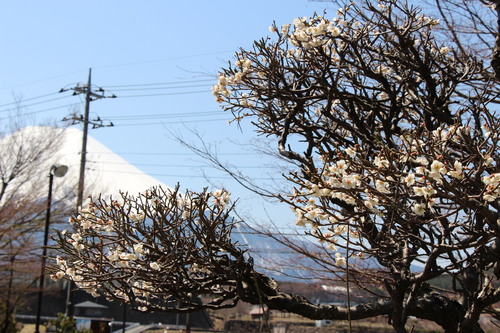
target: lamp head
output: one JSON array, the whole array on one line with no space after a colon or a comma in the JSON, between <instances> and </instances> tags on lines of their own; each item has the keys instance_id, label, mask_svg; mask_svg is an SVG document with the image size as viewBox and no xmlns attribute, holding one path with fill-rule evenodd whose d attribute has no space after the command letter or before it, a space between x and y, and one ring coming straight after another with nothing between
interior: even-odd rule
<instances>
[{"instance_id":1,"label":"lamp head","mask_svg":"<svg viewBox=\"0 0 500 333\"><path fill-rule=\"evenodd\" d=\"M51 166L50 172L51 174L57 177L63 177L66 173L68 169L68 166L59 164L55 164Z\"/></svg>"}]
</instances>

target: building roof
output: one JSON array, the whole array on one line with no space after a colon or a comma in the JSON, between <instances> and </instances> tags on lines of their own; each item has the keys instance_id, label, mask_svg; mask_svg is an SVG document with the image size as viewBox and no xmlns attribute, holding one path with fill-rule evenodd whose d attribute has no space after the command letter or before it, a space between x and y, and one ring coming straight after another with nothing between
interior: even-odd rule
<instances>
[{"instance_id":1,"label":"building roof","mask_svg":"<svg viewBox=\"0 0 500 333\"><path fill-rule=\"evenodd\" d=\"M89 301L85 301L77 304L75 304L75 309L76 307L83 308L96 308L107 309L108 307L104 305L99 304Z\"/></svg>"}]
</instances>

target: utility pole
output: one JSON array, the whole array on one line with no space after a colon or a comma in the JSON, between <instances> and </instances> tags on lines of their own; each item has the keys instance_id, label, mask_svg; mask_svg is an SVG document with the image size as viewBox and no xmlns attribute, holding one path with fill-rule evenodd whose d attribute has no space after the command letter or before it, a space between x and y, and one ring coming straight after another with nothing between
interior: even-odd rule
<instances>
[{"instance_id":1,"label":"utility pole","mask_svg":"<svg viewBox=\"0 0 500 333\"><path fill-rule=\"evenodd\" d=\"M85 177L86 156L87 152L87 146L89 123L93 129L113 126L112 122L105 125L99 116L95 119L90 120L89 118L90 102L104 98L117 98L114 94L107 96L102 88L98 88L95 92L92 91L91 78L91 67L89 70L87 85L82 87L77 84L75 87L67 89L61 89L60 92L70 90L74 91L73 95L85 94L85 106L84 115L73 114L69 117L63 118L63 121L72 121L71 124L83 123L83 133L81 153L79 177L76 208L80 209L83 202L83 197Z\"/></svg>"},{"instance_id":2,"label":"utility pole","mask_svg":"<svg viewBox=\"0 0 500 333\"><path fill-rule=\"evenodd\" d=\"M78 189L77 196L77 209L82 206L84 185L86 159L88 131L88 125L90 104L92 91L91 88L91 68L89 68L88 81L87 85L87 89L82 89L78 87L75 88L75 92L81 93L85 93L85 106L83 126L83 135L81 153L81 157L79 175Z\"/></svg>"},{"instance_id":3,"label":"utility pole","mask_svg":"<svg viewBox=\"0 0 500 333\"><path fill-rule=\"evenodd\" d=\"M87 85L83 86L77 85L74 87L67 89L62 88L59 92L64 92L70 90L74 90L73 95L85 94L85 108L83 116L75 113L62 119L64 121L71 121L71 125L83 122L83 134L81 152L79 176L76 207L77 211L82 207L84 190L87 147L88 133L89 125L92 125L93 129L104 127L109 127L114 126L112 122L106 124L98 117L95 119L89 119L90 102L104 98L116 98L115 94L105 95L104 89L99 88L94 91L92 90L91 79L91 67L89 69ZM69 281L68 286L66 306L66 315L72 318L74 309L73 304L72 293L73 283Z\"/></svg>"}]
</instances>

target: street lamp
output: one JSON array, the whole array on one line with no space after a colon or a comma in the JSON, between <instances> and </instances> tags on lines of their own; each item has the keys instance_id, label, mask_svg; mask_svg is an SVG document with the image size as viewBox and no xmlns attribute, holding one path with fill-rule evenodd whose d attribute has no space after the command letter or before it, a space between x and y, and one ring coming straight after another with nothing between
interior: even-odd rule
<instances>
[{"instance_id":1,"label":"street lamp","mask_svg":"<svg viewBox=\"0 0 500 333\"><path fill-rule=\"evenodd\" d=\"M68 167L64 165L55 164L51 166L49 174L49 188L48 193L46 214L44 234L43 250L41 262L41 270L39 280L38 301L37 305L36 322L35 333L39 333L40 319L41 315L41 311L45 273L45 266L47 250L48 236L50 220L52 193L53 182L54 176L58 177L62 177L67 173Z\"/></svg>"}]
</instances>

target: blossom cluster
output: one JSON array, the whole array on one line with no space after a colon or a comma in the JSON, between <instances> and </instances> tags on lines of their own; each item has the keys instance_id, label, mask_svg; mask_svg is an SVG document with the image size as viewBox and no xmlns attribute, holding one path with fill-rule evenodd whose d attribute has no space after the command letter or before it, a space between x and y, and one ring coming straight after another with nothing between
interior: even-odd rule
<instances>
[{"instance_id":1,"label":"blossom cluster","mask_svg":"<svg viewBox=\"0 0 500 333\"><path fill-rule=\"evenodd\" d=\"M213 202L214 204L222 209L225 209L230 200L230 193L224 189L220 189L215 191L212 193L213 198Z\"/></svg>"},{"instance_id":2,"label":"blossom cluster","mask_svg":"<svg viewBox=\"0 0 500 333\"><path fill-rule=\"evenodd\" d=\"M302 18L296 18L293 22L293 32L289 34L290 25L283 25L282 32L289 37L289 41L291 45L302 48L306 50L312 48L323 46L331 40L330 38L335 38L340 36L342 32L342 27L347 26L347 22L342 19L336 18L332 20L329 20L323 17L312 18L304 17Z\"/></svg>"},{"instance_id":3,"label":"blossom cluster","mask_svg":"<svg viewBox=\"0 0 500 333\"><path fill-rule=\"evenodd\" d=\"M321 75L320 70L324 67L329 72L336 71L340 73L330 76L336 78L330 85L339 85L343 83L342 72L347 76L360 75L359 80L369 83L377 73L390 80L399 84L407 79L405 75L418 82L422 81L420 74L414 71L410 73L392 60L394 49L391 45L394 43L393 31L378 22L392 15L388 12L396 10L392 1L380 1L379 5L381 10L376 17L369 18L358 14L358 9L351 4L339 9L336 16L328 19L326 14L295 18L291 24L285 24L280 28L274 25L269 30L276 35L277 40L270 38L264 47L274 52L260 52L264 46L258 45L251 51L242 51L237 54L235 64L218 75L218 83L212 87L212 92L218 102L225 102L233 112L237 121L253 113L248 110L258 110L262 100L266 100L271 96L280 96L274 90L276 86L283 84L295 88L301 77L293 68L314 64L312 71L307 76ZM396 27L401 30L400 34L408 38L408 43L415 45L415 51L425 57L427 50L432 50L434 56L443 58L449 63L448 55L453 51L451 47L437 43L426 34L439 24L439 20L416 13L410 20L411 26L407 21ZM385 103L390 100L388 92L378 86L376 81L373 88L367 87L365 92L372 90L373 98ZM418 92L397 91L402 105L410 105L418 97ZM273 70L277 65L286 69L291 68L290 72ZM352 64L358 64L362 60L368 63L358 68ZM358 48L364 48L364 52L358 52ZM281 110L289 105L280 105ZM277 72L279 77L274 78Z\"/></svg>"},{"instance_id":4,"label":"blossom cluster","mask_svg":"<svg viewBox=\"0 0 500 333\"><path fill-rule=\"evenodd\" d=\"M69 256L64 260L60 255L56 258L52 276L54 280L64 278L73 280L77 286L96 296L98 292L127 301L132 294L137 304L146 309L151 306L151 301L166 291L155 286L154 281L163 279L165 274L170 274L172 279L192 279L205 277L211 274L211 269L204 258L195 258L195 253L202 250L197 247L206 248L207 237L206 227L211 232L219 232L226 237L228 233L223 230L223 219L228 216L227 207L230 201L230 193L223 189L212 192L195 193L188 191L182 195L175 190L163 190L154 188L135 197L123 194L121 202L113 199L90 201L89 205L70 220L74 230L58 232L59 242L64 253ZM182 262L178 276L172 267L180 260L180 256L187 256ZM214 246L213 252L206 255L216 255L222 250L214 244L209 244ZM135 277L133 281L120 281L131 274ZM126 288L131 288L127 293Z\"/></svg>"},{"instance_id":5,"label":"blossom cluster","mask_svg":"<svg viewBox=\"0 0 500 333\"><path fill-rule=\"evenodd\" d=\"M222 102L230 96L230 89L227 87L231 85L236 85L242 82L243 78L247 74L251 71L252 63L250 59L245 58L236 60L235 65L237 69L234 74L228 77L223 74L218 74L218 83L212 87L212 93L216 98L216 102ZM247 97L243 96L241 100L242 104L248 104L249 102Z\"/></svg>"},{"instance_id":6,"label":"blossom cluster","mask_svg":"<svg viewBox=\"0 0 500 333\"><path fill-rule=\"evenodd\" d=\"M483 199L488 202L491 202L498 201L500 197L500 173L495 173L488 176L484 176L482 177L482 181L486 186L486 188L483 195Z\"/></svg>"},{"instance_id":7,"label":"blossom cluster","mask_svg":"<svg viewBox=\"0 0 500 333\"><path fill-rule=\"evenodd\" d=\"M299 187L290 196L296 218L296 225L303 227L309 225L312 230L311 234L339 257L338 246L360 253L371 250L356 238L360 236L361 226L368 220L378 223L391 220L396 215L411 223L427 223L431 225L440 219L442 214L453 215L456 223L468 218L461 203L463 190L473 186L477 170L484 170L481 178L484 188L478 190L485 205L498 200L500 191L500 173L488 173L486 169L496 169L496 162L485 152L479 154L478 164L473 164L467 155L457 159L454 148L470 141L471 129L465 126L442 126L437 129L418 136L405 133L398 138L399 145L397 149L383 150L371 159L355 146L341 148L333 158L321 156L318 161L321 165L319 175L310 176L309 181L295 175L290 176ZM332 201L338 203L332 206Z\"/></svg>"}]
</instances>

